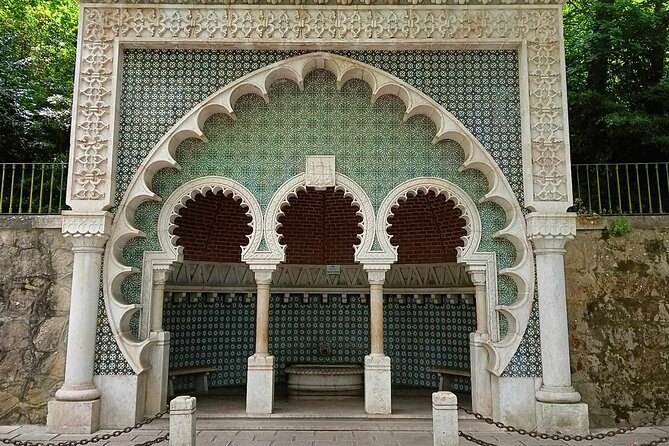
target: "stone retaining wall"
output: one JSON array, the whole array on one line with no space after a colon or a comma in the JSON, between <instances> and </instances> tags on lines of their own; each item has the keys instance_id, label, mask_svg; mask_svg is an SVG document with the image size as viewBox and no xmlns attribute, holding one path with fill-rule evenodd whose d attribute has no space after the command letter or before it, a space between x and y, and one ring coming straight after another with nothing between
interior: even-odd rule
<instances>
[{"instance_id":1,"label":"stone retaining wall","mask_svg":"<svg viewBox=\"0 0 669 446\"><path fill-rule=\"evenodd\" d=\"M59 217L20 218L0 217L0 424L32 424L45 422L47 401L61 385L64 377L65 347L70 295L72 258L70 243L61 236Z\"/></svg>"},{"instance_id":2,"label":"stone retaining wall","mask_svg":"<svg viewBox=\"0 0 669 446\"><path fill-rule=\"evenodd\" d=\"M591 423L593 427L632 423L649 420L652 409L669 414L669 217L636 217L627 219L634 227L631 233L618 237L609 237L605 229L613 219L580 219L577 239L567 245L566 264L571 361L574 385L590 408Z\"/></svg>"}]
</instances>

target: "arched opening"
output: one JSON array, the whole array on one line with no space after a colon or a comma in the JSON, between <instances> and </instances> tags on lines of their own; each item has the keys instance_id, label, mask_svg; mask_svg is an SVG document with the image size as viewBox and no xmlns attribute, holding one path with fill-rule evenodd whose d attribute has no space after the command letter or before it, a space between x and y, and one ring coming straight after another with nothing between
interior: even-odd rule
<instances>
[{"instance_id":1,"label":"arched opening","mask_svg":"<svg viewBox=\"0 0 669 446\"><path fill-rule=\"evenodd\" d=\"M239 198L230 193L208 191L186 201L174 221L173 234L177 237L176 246L183 248L183 262L176 266L167 284L163 316L163 328L170 333L169 371L170 375L169 392L173 393L201 391L200 384L202 377L196 374L176 374L190 370L212 368L207 378L208 387L226 393L238 393L246 381L245 360L253 350L253 339L255 300L248 298L253 291L253 280L246 264L242 262L242 248L249 244L252 218Z\"/></svg>"},{"instance_id":2,"label":"arched opening","mask_svg":"<svg viewBox=\"0 0 669 446\"><path fill-rule=\"evenodd\" d=\"M280 226L277 230L280 242L285 248L285 261L277 267L274 277L270 307L270 349L276 360L277 395L324 397L335 395L362 396L362 365L369 348L368 288L365 284L365 275L355 258L355 252L363 232L360 208L344 190L330 187L323 190L307 187L300 188L286 200L277 219ZM299 382L305 376L296 374L331 365L338 366L349 365L361 373L353 372L353 384L341 389L312 388Z\"/></svg>"},{"instance_id":3,"label":"arched opening","mask_svg":"<svg viewBox=\"0 0 669 446\"><path fill-rule=\"evenodd\" d=\"M457 374L470 372L469 334L477 329L474 290L463 265L457 262L457 248L464 246L463 237L467 236L466 223L454 201L433 191L419 191L402 199L387 220L390 225L387 229L391 244L397 248L398 260L388 274L384 314L385 348L394 365L392 379L396 394L411 391L423 393L441 386L460 394L460 401L467 404L471 390L470 378Z\"/></svg>"}]
</instances>

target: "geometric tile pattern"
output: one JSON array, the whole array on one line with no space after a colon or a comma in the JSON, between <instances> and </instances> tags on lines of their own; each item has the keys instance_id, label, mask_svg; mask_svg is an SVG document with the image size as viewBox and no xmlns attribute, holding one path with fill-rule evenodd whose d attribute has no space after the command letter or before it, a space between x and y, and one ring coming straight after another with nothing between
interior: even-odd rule
<instances>
[{"instance_id":1,"label":"geometric tile pattern","mask_svg":"<svg viewBox=\"0 0 669 446\"><path fill-rule=\"evenodd\" d=\"M289 177L304 170L304 156L310 154L336 154L337 169L362 185L376 207L391 188L405 179L426 175L450 179L467 191L476 201L486 189L485 180L476 172L457 173L457 168L462 161L461 151L456 144L446 141L432 147L430 140L434 132L432 122L419 117L402 124L403 103L391 97L381 98L375 106L369 105L369 88L359 81L349 82L341 93L335 93L329 74L318 74L307 79L305 92L297 93L294 85L288 82L278 83L271 89L269 106L256 97L241 98L235 110L239 120L232 122L222 117L212 118L204 130L215 150L202 150L203 143L186 143L178 150L177 160L183 168L181 172L162 170L154 179L154 190L164 197L185 180L212 174L228 176L244 183L264 207L274 190ZM439 102L467 126L498 162L522 204L522 181L517 52L509 50L485 51L347 51L339 53L371 64L403 79ZM238 77L274 62L302 53L297 51L129 50L124 50L124 74L121 99L121 117L117 169L117 204L135 170L148 152L171 126L202 99ZM127 263L141 268L142 252L158 248L154 232L160 205L156 203L144 203L137 212L137 226L148 234L147 239L134 239L125 246L124 256ZM482 239L482 249L496 251L500 269L509 266L515 261L515 251L510 243L488 237L492 232L504 226L504 214L496 205L485 203L478 206L487 235ZM123 358L110 335L103 309L99 322L96 374L130 373L127 364L110 364L109 359ZM533 342L524 342L517 356L523 360L512 362L513 375L535 376L538 355ZM513 302L518 293L512 280L500 277L498 302L505 304ZM138 276L131 277L123 287L125 300L137 300L136 287ZM358 132L354 134L339 129L344 113ZM252 130L269 123L274 130L265 133ZM286 148L282 151L272 150L278 143ZM370 150L358 149L367 141ZM304 95L311 96L309 101L300 100Z\"/></svg>"},{"instance_id":2,"label":"geometric tile pattern","mask_svg":"<svg viewBox=\"0 0 669 446\"><path fill-rule=\"evenodd\" d=\"M294 363L363 363L364 357L369 351L369 305L356 296L350 296L345 304L338 295L330 295L327 303L322 303L321 295L311 294L308 302L303 302L302 296L293 295L288 303L284 303L282 296L273 295L270 302L270 349L276 360L276 381L285 382L284 368ZM384 306L384 348L392 363L392 385L437 389L437 376L426 370L433 367L444 367L469 370L468 333L476 329L475 306L444 303L437 305L427 298L420 305L410 298L401 301L393 296L386 299ZM245 303L245 298L239 295L230 302L225 302L221 298L210 304L202 300L191 303L186 299L181 302L168 301L165 306L164 323L171 336L170 367L216 367L219 371L210 375L209 384L213 387L244 385L246 381L246 360L254 350L255 298ZM470 382L467 378L454 381L455 391L470 392ZM193 384L188 378L175 380L177 390L186 390ZM320 354L321 343L329 343L332 353L326 357Z\"/></svg>"}]
</instances>

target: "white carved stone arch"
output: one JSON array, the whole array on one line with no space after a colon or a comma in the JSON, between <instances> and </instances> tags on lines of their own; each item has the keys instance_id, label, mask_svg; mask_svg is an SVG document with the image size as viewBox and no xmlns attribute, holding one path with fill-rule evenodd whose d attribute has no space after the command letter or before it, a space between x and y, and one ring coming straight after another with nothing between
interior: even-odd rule
<instances>
[{"instance_id":1,"label":"white carved stone arch","mask_svg":"<svg viewBox=\"0 0 669 446\"><path fill-rule=\"evenodd\" d=\"M499 274L511 277L518 289L518 299L511 305L498 305L497 300L497 264L495 252L480 252L482 229L480 215L476 205L466 192L456 185L444 179L427 177L413 179L399 185L388 194L380 206L377 215L376 236L384 252L393 252L393 261L397 261L397 248L390 243L391 237L387 230L391 225L387 220L403 200L420 192L426 193L433 192L437 195L444 195L447 200L452 200L466 222L465 227L466 235L462 237L465 246L457 248L457 259L467 267L478 270L485 269L486 277L487 317L487 332L489 336L484 345L489 354L488 371L500 376L515 353L521 341L528 323L534 295L534 262L531 246L526 235L525 221L522 216L522 211L506 180L501 175L494 200L490 192L484 196L480 202L491 201L500 205L506 212L506 227L492 236L510 241L516 249L516 262L512 267L500 270ZM501 312L509 322L507 334L503 339L499 339L497 312Z\"/></svg>"},{"instance_id":2,"label":"white carved stone arch","mask_svg":"<svg viewBox=\"0 0 669 446\"><path fill-rule=\"evenodd\" d=\"M249 243L242 247L242 261L246 259L248 253L257 250L262 238L263 216L259 203L250 191L240 183L225 177L207 176L190 181L177 188L165 201L159 215L157 232L161 251L144 252L142 271L141 304L128 304L124 302L121 293L121 284L130 274L138 273L137 269L123 265L123 247L130 238L144 235L138 231L129 230L129 219L134 217L135 208L128 206L119 208L119 215L113 228L106 253L104 281L105 304L109 317L112 331L122 352L135 372L139 374L149 368L148 355L154 339L149 337L148 328L155 317L152 301L152 289L154 269L168 270L176 263L183 261L183 248L177 244L178 237L173 233L177 226L175 221L179 216L179 211L186 206L188 201L211 192L215 194L220 193L241 201L240 205L247 210L246 214L252 218L248 225L253 229L248 237ZM141 309L146 309L142 313L142 322L140 326L140 340L131 334L129 325L131 316ZM144 201L132 200L127 194L122 203L129 199L138 205Z\"/></svg>"},{"instance_id":3,"label":"white carved stone arch","mask_svg":"<svg viewBox=\"0 0 669 446\"><path fill-rule=\"evenodd\" d=\"M285 250L286 246L281 244L278 229L282 226L278 219L284 215L283 210L289 203L289 198L297 196L298 191L306 191L307 185L306 173L295 176L288 180L274 193L267 207L265 215L265 238L268 250L255 252L249 256L255 260L270 260L277 263L285 261ZM354 246L355 252L355 260L359 261L360 257L364 257L364 253L371 251L374 240L375 224L375 212L371 201L367 194L355 181L340 173L336 173L334 190L343 192L344 196L352 199L351 205L357 208L356 214L363 219L359 224L363 231L358 237L361 243Z\"/></svg>"},{"instance_id":4,"label":"white carved stone arch","mask_svg":"<svg viewBox=\"0 0 669 446\"><path fill-rule=\"evenodd\" d=\"M124 278L139 271L122 263L123 247L131 238L144 236L140 230L134 227L134 211L142 202L162 200L150 188L153 176L163 168L181 169L174 157L177 147L188 138L195 138L207 143L203 130L204 123L214 114L224 114L235 120L234 107L238 99L247 94L256 94L269 101L269 87L279 79L293 80L302 91L305 77L315 69L324 69L334 74L338 89L351 79L360 79L370 85L372 104L382 95L395 95L404 102L406 109L403 119L407 120L416 115L427 115L435 124L437 129L432 144L448 139L454 140L463 148L465 160L460 169L476 169L484 174L490 187L484 199L494 202L506 211L508 227L499 233L500 237L525 231L525 223L516 200L504 175L490 155L462 123L431 98L403 81L377 68L346 57L324 52L315 52L294 57L269 65L236 80L201 102L175 124L149 153L133 177L119 207L112 242L108 245L105 266L105 299L115 336L126 358L137 372L143 370L140 354L152 340L148 339L130 342L128 327L130 316L140 309L143 304L127 304L120 299L119 287ZM509 318L509 335L495 343L495 365L491 370L501 372L511 358L526 327L531 307L532 281L526 286L525 278L533 275L533 261L525 255L529 243L516 237L508 237L516 247L521 261L503 273L515 279L519 287L519 298L513 306L497 308ZM356 250L356 260L363 264L388 264L393 262L394 252L387 249L373 250L373 231L364 230L376 226L374 213L369 211L365 199L360 202L364 225L361 243ZM260 248L261 238L252 240L244 257L245 262L252 264L277 263L283 259L283 250L278 242L274 245L272 239L276 233L275 220L267 218L264 225L269 246ZM353 181L351 187L345 186L351 192L357 186ZM361 188L358 197L366 196Z\"/></svg>"}]
</instances>

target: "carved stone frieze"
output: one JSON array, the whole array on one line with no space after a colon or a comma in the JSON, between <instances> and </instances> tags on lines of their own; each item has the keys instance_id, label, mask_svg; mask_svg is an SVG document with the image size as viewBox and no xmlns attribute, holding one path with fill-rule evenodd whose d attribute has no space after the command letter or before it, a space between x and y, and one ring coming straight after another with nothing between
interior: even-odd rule
<instances>
[{"instance_id":1,"label":"carved stone frieze","mask_svg":"<svg viewBox=\"0 0 669 446\"><path fill-rule=\"evenodd\" d=\"M368 275L360 265L339 265L339 273L328 273L326 265L295 265L279 264L273 272L271 284L273 290L315 288L319 290L353 290L368 291L369 286ZM245 264L233 264L184 261L176 266L167 279L168 288L176 290L185 287L210 290L219 289L254 289L256 284L253 271ZM407 289L412 290L446 288L471 288L472 284L462 264L452 263L440 263L438 264L393 264L387 272L383 271L386 287L392 289Z\"/></svg>"},{"instance_id":2,"label":"carved stone frieze","mask_svg":"<svg viewBox=\"0 0 669 446\"><path fill-rule=\"evenodd\" d=\"M112 205L112 175L110 163L113 159L114 71L116 52L115 39L151 44L169 44L175 40L188 41L191 47L208 46L216 42L284 42L309 44L363 40L372 42L425 41L514 42L526 41L529 85L529 121L532 169L531 192L528 201L568 203L569 197L566 178L564 88L561 38L560 0L431 0L440 6L374 6L350 8L338 6L245 6L239 5L211 6L218 1L184 1L189 5L121 4L85 4L82 9L83 17L75 107L74 137L75 143L71 157L71 177L68 202L73 209L103 209ZM234 3L234 0L221 0L220 3ZM462 4L482 6L462 8ZM281 0L269 0L273 5ZM352 3L348 0L338 0L342 3ZM421 1L411 0L410 5Z\"/></svg>"}]
</instances>

